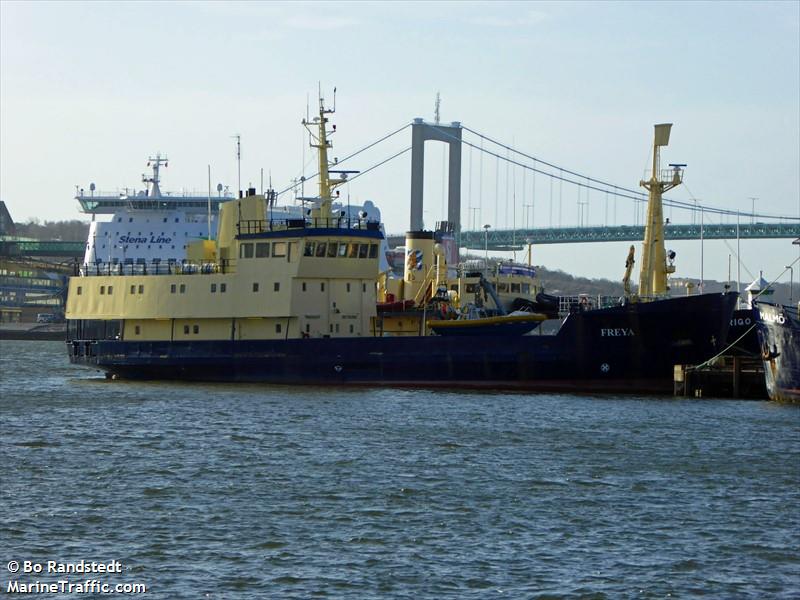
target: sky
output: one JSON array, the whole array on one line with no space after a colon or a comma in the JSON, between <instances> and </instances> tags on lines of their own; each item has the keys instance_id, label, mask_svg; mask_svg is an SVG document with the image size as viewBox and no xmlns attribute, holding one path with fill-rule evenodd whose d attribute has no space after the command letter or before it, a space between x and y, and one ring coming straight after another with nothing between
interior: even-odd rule
<instances>
[{"instance_id":1,"label":"sky","mask_svg":"<svg viewBox=\"0 0 800 600\"><path fill-rule=\"evenodd\" d=\"M800 2L627 2L623 3L513 2L270 3L248 2L20 2L0 1L0 195L16 221L84 218L74 198L76 185L110 191L140 186L148 156L161 152L170 158L161 189L206 191L209 164L213 181L236 187L235 133L242 139L242 183L260 187L261 168L279 191L300 175L317 170L300 122L320 86L328 102L337 87L333 156L346 156L419 117L433 121L436 93L441 94L441 121L455 121L544 161L618 185L636 188L648 165L653 123L674 122L670 144L663 152L663 162L687 163L685 184L668 195L675 199L751 212L771 215L800 216ZM634 223L637 211L631 200L606 201L604 195L555 188L551 214L549 179L524 172L464 146L462 160L462 222L509 229L533 218L533 226ZM343 187L354 203L372 199L380 208L388 232L403 233L409 224L410 152ZM628 243L537 246L532 262L588 277L622 278ZM674 243L678 276L727 279L730 254L736 271L735 241L705 241L701 266L700 241ZM790 240L742 241L742 282L757 275L789 281L784 268L800 256ZM425 222L430 227L444 215L444 146L426 145ZM364 170L411 145L409 128L348 162L347 168ZM690 213L665 210L673 222L692 222Z\"/></svg>"}]
</instances>

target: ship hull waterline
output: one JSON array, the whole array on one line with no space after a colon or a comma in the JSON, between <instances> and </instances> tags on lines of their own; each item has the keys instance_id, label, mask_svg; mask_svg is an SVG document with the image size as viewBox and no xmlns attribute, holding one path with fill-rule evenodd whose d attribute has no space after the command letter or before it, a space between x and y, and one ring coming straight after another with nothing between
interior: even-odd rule
<instances>
[{"instance_id":1,"label":"ship hull waterline","mask_svg":"<svg viewBox=\"0 0 800 600\"><path fill-rule=\"evenodd\" d=\"M497 336L460 336L319 338L276 340L159 341L141 342L115 340L68 340L67 345L71 362L100 369L110 376L133 379L263 382L281 384L316 384L494 388L552 391L575 391L672 393L674 364L698 364L715 355L722 348L736 300L736 294L707 294L609 308L570 315L557 335Z\"/></svg>"}]
</instances>

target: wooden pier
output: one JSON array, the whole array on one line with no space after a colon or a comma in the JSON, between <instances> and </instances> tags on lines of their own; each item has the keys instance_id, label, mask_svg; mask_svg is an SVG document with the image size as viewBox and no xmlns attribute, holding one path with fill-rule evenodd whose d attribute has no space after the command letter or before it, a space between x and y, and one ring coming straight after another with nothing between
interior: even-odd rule
<instances>
[{"instance_id":1,"label":"wooden pier","mask_svg":"<svg viewBox=\"0 0 800 600\"><path fill-rule=\"evenodd\" d=\"M760 357L734 356L724 356L717 358L711 365L700 367L689 365L674 365L674 397L721 398L768 400L764 377L763 364Z\"/></svg>"}]
</instances>

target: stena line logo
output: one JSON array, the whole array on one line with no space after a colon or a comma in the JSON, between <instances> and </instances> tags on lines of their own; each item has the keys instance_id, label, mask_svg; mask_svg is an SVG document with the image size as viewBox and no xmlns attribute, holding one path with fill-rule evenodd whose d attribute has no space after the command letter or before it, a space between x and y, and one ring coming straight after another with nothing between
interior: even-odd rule
<instances>
[{"instance_id":1,"label":"stena line logo","mask_svg":"<svg viewBox=\"0 0 800 600\"><path fill-rule=\"evenodd\" d=\"M128 236L121 236L118 241L123 244L168 244L172 243L172 237L164 237L159 235L159 236L142 237Z\"/></svg>"},{"instance_id":2,"label":"stena line logo","mask_svg":"<svg viewBox=\"0 0 800 600\"><path fill-rule=\"evenodd\" d=\"M601 337L632 337L636 335L633 330L629 328L601 328Z\"/></svg>"}]
</instances>

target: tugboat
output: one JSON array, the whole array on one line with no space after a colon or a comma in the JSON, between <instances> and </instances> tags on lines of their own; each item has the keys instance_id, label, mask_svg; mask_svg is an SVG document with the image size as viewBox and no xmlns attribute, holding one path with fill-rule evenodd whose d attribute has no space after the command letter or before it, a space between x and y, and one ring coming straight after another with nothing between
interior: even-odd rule
<instances>
[{"instance_id":1,"label":"tugboat","mask_svg":"<svg viewBox=\"0 0 800 600\"><path fill-rule=\"evenodd\" d=\"M265 219L265 197L250 189L242 197L221 204L216 241L201 241L188 247L188 262L173 269L130 274L85 272L71 279L67 305L68 335L67 348L71 362L100 369L107 377L244 381L290 384L457 386L574 391L670 392L674 364L697 364L717 353L725 339L737 294L707 294L675 298L657 295L666 287L667 266L663 254L663 228L659 214L662 189L681 182L677 165L664 179L658 171L658 148L667 144L657 125L653 175L648 182L654 215L650 222L648 273L652 298L631 297L615 307L578 309L567 316L556 334L508 335L497 333L457 336L435 335L427 325L435 302L445 306L444 297L460 311L463 295L447 274L447 261L436 232L409 232L406 263L403 294L396 296L396 310L377 310L390 304L380 297L379 247L384 237L379 223L363 217L352 221L332 209L335 188L347 181L347 173L330 169L330 110L320 97L318 117L302 124L309 129L319 160L319 194L306 215L296 219Z\"/></svg>"}]
</instances>

